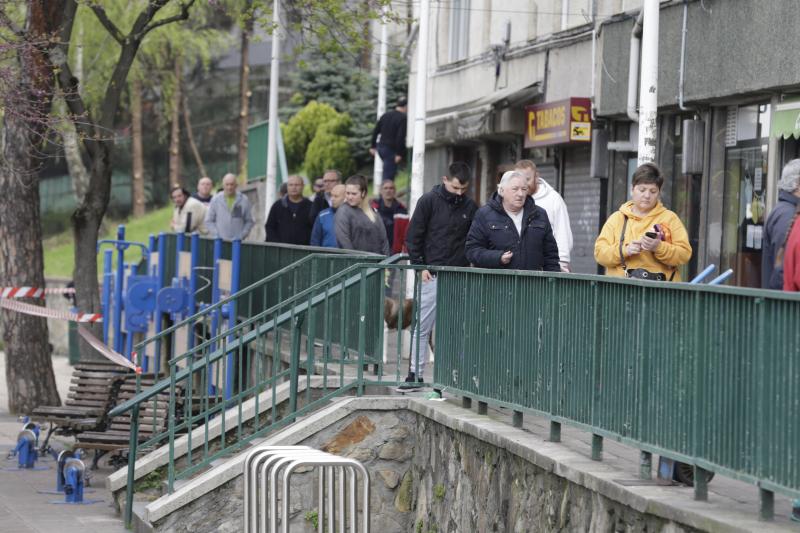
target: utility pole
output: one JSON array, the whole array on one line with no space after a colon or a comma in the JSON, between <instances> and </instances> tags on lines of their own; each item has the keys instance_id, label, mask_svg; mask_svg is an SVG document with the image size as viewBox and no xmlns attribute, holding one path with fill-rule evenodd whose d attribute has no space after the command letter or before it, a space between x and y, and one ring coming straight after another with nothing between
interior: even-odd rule
<instances>
[{"instance_id":1,"label":"utility pole","mask_svg":"<svg viewBox=\"0 0 800 533\"><path fill-rule=\"evenodd\" d=\"M276 186L277 160L278 110L280 39L281 28L279 11L280 7L280 0L274 0L273 15L273 24L270 79L267 151L267 161L265 191L264 220L268 218L270 208L275 200Z\"/></svg>"},{"instance_id":2,"label":"utility pole","mask_svg":"<svg viewBox=\"0 0 800 533\"><path fill-rule=\"evenodd\" d=\"M376 120L379 120L386 110L387 75L388 35L388 28L387 19L388 7L384 6L382 11L381 26L380 60L377 111ZM373 184L373 193L377 196L382 179L383 163L377 151L374 157Z\"/></svg>"},{"instance_id":3,"label":"utility pole","mask_svg":"<svg viewBox=\"0 0 800 533\"><path fill-rule=\"evenodd\" d=\"M411 183L410 212L413 213L417 202L424 192L424 167L426 124L427 61L428 51L429 0L420 0L418 51L416 84L415 88L413 142Z\"/></svg>"},{"instance_id":4,"label":"utility pole","mask_svg":"<svg viewBox=\"0 0 800 533\"><path fill-rule=\"evenodd\" d=\"M638 165L649 162L655 162L657 141L658 67L659 19L660 13L659 0L644 0L643 9L643 27L640 78L639 105L638 154Z\"/></svg>"}]
</instances>

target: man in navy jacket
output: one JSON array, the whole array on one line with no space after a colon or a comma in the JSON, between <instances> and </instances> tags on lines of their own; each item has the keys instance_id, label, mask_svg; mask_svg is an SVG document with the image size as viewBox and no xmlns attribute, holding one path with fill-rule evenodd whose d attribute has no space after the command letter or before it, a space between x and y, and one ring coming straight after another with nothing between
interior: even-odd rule
<instances>
[{"instance_id":1,"label":"man in navy jacket","mask_svg":"<svg viewBox=\"0 0 800 533\"><path fill-rule=\"evenodd\" d=\"M477 211L468 234L465 247L467 259L476 267L527 270L561 271L557 245L546 213L543 208L537 206L532 198L527 195L527 184L524 176L519 171L508 171L503 176L498 186L498 191L487 204Z\"/></svg>"}]
</instances>

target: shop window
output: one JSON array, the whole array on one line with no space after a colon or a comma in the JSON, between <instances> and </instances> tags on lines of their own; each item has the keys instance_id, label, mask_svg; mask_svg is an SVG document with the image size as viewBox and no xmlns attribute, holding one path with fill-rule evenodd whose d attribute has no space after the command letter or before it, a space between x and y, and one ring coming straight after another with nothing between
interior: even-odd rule
<instances>
[{"instance_id":1,"label":"shop window","mask_svg":"<svg viewBox=\"0 0 800 533\"><path fill-rule=\"evenodd\" d=\"M740 286L759 287L761 275L761 253L767 189L767 175L769 120L769 105L739 107L736 122L736 144L726 149L726 171L723 216L723 227L721 263L722 269L733 268L736 284ZM729 109L728 126L731 124Z\"/></svg>"}]
</instances>

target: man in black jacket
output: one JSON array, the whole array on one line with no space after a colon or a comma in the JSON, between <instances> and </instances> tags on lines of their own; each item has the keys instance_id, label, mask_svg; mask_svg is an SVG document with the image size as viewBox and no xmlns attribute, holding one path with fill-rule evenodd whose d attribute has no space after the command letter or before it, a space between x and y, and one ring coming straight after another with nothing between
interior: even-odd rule
<instances>
[{"instance_id":1,"label":"man in black jacket","mask_svg":"<svg viewBox=\"0 0 800 533\"><path fill-rule=\"evenodd\" d=\"M476 267L528 270L561 271L557 245L545 210L535 204L533 198L527 195L526 177L518 171L509 171L504 174L498 186L498 191L487 204L480 208L475 216L467 237L465 248L468 260Z\"/></svg>"},{"instance_id":2,"label":"man in black jacket","mask_svg":"<svg viewBox=\"0 0 800 533\"><path fill-rule=\"evenodd\" d=\"M783 169L778 185L779 189L778 202L768 216L763 230L762 245L762 288L779 290L783 288L783 249L786 243L788 235L791 229L790 225L800 202L800 159L795 159L788 162Z\"/></svg>"},{"instance_id":3,"label":"man in black jacket","mask_svg":"<svg viewBox=\"0 0 800 533\"><path fill-rule=\"evenodd\" d=\"M310 240L312 225L309 214L313 203L302 195L304 183L301 177L294 175L287 178L287 195L275 202L271 207L265 227L266 235L266 242L273 242L289 244L308 245Z\"/></svg>"},{"instance_id":4,"label":"man in black jacket","mask_svg":"<svg viewBox=\"0 0 800 533\"><path fill-rule=\"evenodd\" d=\"M469 266L465 253L465 240L477 207L474 201L465 195L473 173L468 164L456 161L450 165L446 176L442 176L442 184L438 185L419 199L410 221L405 243L413 265ZM411 345L411 369L405 383L400 387L404 389L413 389L418 387L417 383L424 382L424 368L428 358L428 344L431 331L435 324L436 300L436 274L424 269L421 274L422 281L419 323L412 334Z\"/></svg>"},{"instance_id":5,"label":"man in black jacket","mask_svg":"<svg viewBox=\"0 0 800 533\"><path fill-rule=\"evenodd\" d=\"M407 100L402 96L398 101L394 110L384 113L380 118L373 131L370 152L374 157L376 150L383 163L383 180L394 180L398 165L403 158L406 150L407 108Z\"/></svg>"}]
</instances>

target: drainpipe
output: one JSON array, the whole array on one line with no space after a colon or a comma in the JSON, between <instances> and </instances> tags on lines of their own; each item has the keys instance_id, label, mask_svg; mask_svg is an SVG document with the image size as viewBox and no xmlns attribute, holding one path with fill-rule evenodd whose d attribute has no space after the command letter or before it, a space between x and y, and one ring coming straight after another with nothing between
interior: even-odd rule
<instances>
[{"instance_id":1,"label":"drainpipe","mask_svg":"<svg viewBox=\"0 0 800 533\"><path fill-rule=\"evenodd\" d=\"M640 106L638 144L638 165L655 161L657 140L657 112L659 21L660 11L659 0L644 0L643 12L644 16L641 57L641 77L639 99Z\"/></svg>"},{"instance_id":2,"label":"drainpipe","mask_svg":"<svg viewBox=\"0 0 800 533\"><path fill-rule=\"evenodd\" d=\"M596 81L596 39L597 35L595 11L595 6L596 0L590 0L589 5L589 9L590 11L589 16L592 26L591 60L591 87L590 91L591 95L591 100L590 117L593 122L595 119L595 103Z\"/></svg>"},{"instance_id":3,"label":"drainpipe","mask_svg":"<svg viewBox=\"0 0 800 533\"><path fill-rule=\"evenodd\" d=\"M417 62L417 72L415 88L413 141L411 182L410 211L412 214L417 202L424 192L424 168L426 124L427 62L429 33L428 29L429 21L429 8L430 0L420 0L419 31L417 50L418 55Z\"/></svg>"},{"instance_id":4,"label":"drainpipe","mask_svg":"<svg viewBox=\"0 0 800 533\"><path fill-rule=\"evenodd\" d=\"M643 28L644 9L642 9L639 14L632 30L630 42L629 65L629 72L627 98L627 116L634 122L639 122L639 116L637 110L638 80L639 76L640 51L641 39Z\"/></svg>"},{"instance_id":5,"label":"drainpipe","mask_svg":"<svg viewBox=\"0 0 800 533\"><path fill-rule=\"evenodd\" d=\"M683 111L689 111L684 105L685 58L686 38L688 31L688 0L684 0L682 33L681 44L679 79L678 104L680 109Z\"/></svg>"},{"instance_id":6,"label":"drainpipe","mask_svg":"<svg viewBox=\"0 0 800 533\"><path fill-rule=\"evenodd\" d=\"M277 155L278 115L279 73L280 49L280 0L274 0L273 13L273 24L272 41L269 101L267 153L267 164L265 186L264 220L268 219L269 211L275 200L277 167Z\"/></svg>"},{"instance_id":7,"label":"drainpipe","mask_svg":"<svg viewBox=\"0 0 800 533\"><path fill-rule=\"evenodd\" d=\"M384 6L381 21L381 34L380 57L377 110L376 123L386 110L387 74L388 36L388 21L387 19L388 7ZM383 162L377 151L374 157L373 180L373 193L378 196L382 179Z\"/></svg>"}]
</instances>

